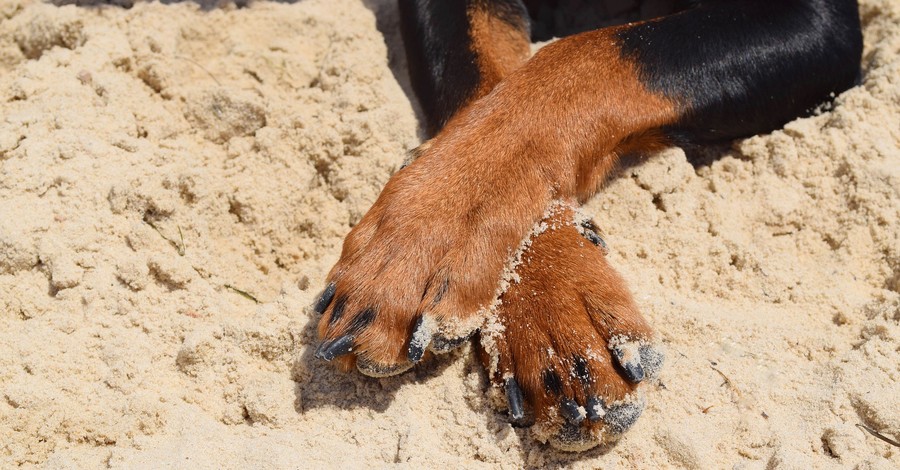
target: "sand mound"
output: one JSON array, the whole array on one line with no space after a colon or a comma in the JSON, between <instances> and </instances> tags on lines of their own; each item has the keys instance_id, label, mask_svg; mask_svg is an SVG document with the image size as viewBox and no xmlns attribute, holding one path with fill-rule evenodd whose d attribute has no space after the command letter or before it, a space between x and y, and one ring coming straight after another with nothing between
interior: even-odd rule
<instances>
[{"instance_id":1,"label":"sand mound","mask_svg":"<svg viewBox=\"0 0 900 470\"><path fill-rule=\"evenodd\" d=\"M562 454L539 445L488 406L482 371L466 352L441 359L398 378L377 380L339 373L310 359L315 320L305 311L338 253L342 237L364 212L418 138L414 110L389 67L388 52L373 16L388 31L396 20L390 2L305 0L292 5L257 1L245 9L139 3L130 8L42 4L35 0L5 0L0 12L0 466L43 464L52 467L312 467L406 462L424 466L659 466L763 468L831 467L897 468L900 451L855 428L857 422L900 437L900 129L900 4L890 0L865 0L866 47L863 82L815 117L799 120L772 134L740 141L711 163L694 168L679 149L624 172L588 205L607 233L613 262L630 282L640 305L667 345L669 361L640 423L618 446L581 455Z\"/></svg>"}]
</instances>

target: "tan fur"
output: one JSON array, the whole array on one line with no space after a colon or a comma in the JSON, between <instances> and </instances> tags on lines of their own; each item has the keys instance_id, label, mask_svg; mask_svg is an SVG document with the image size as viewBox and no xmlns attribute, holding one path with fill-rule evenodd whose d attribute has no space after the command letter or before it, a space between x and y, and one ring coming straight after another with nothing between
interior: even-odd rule
<instances>
[{"instance_id":1,"label":"tan fur","mask_svg":"<svg viewBox=\"0 0 900 470\"><path fill-rule=\"evenodd\" d=\"M476 57L480 78L480 83L472 99L478 99L490 92L500 80L519 67L527 60L530 54L530 40L526 34L527 29L525 24L512 25L498 18L481 5L476 4L468 13L473 51Z\"/></svg>"},{"instance_id":2,"label":"tan fur","mask_svg":"<svg viewBox=\"0 0 900 470\"><path fill-rule=\"evenodd\" d=\"M637 385L625 380L615 366L608 345L611 337L623 335L638 340L651 340L652 331L639 312L623 280L608 263L601 249L587 241L572 223L574 213L569 209L556 214L546 223L550 228L534 238L516 271L520 280L512 284L502 296L496 315L504 330L496 339L500 364L490 379L501 388L504 376L513 375L520 385L527 404L534 413L536 422L548 428L562 424L557 411L561 397L550 394L545 389L541 374L548 369L555 370L562 380L563 394L582 404L586 403L588 393L601 397L608 403L618 402L637 389ZM585 385L572 375L572 355L587 356L592 382ZM603 425L585 420L581 426L598 428ZM489 355L482 353L481 358L488 368Z\"/></svg>"},{"instance_id":3,"label":"tan fur","mask_svg":"<svg viewBox=\"0 0 900 470\"><path fill-rule=\"evenodd\" d=\"M522 66L510 72L514 62L501 57L519 55L517 46L490 47L481 41L486 57L495 54L497 59L478 60L492 70L487 76L508 73L490 92L456 114L416 160L391 178L372 208L346 238L340 259L328 277L337 283L337 296L348 296L344 317L328 328L331 306L323 317L319 336L327 340L346 334L357 312L373 307L378 313L372 325L356 334L354 353L373 363L405 364L409 338L418 315L426 314L435 318L447 334L463 334L480 323L477 313L491 303L503 265L553 198L590 197L615 164L618 155L660 145L659 128L676 119L675 105L643 88L634 65L620 55L612 29L574 35L547 46ZM551 280L560 278L553 265L532 275ZM496 23L476 18L473 31L495 27ZM557 299L554 305L566 303L574 299ZM628 294L620 280L613 284ZM434 302L445 284L449 288ZM600 300L613 298L610 290ZM610 317L622 322L627 315Z\"/></svg>"}]
</instances>

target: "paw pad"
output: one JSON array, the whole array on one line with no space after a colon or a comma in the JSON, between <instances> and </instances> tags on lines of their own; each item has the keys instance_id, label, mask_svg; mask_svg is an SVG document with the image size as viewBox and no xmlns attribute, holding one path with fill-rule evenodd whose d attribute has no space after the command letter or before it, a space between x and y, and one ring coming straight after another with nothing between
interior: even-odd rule
<instances>
[{"instance_id":1,"label":"paw pad","mask_svg":"<svg viewBox=\"0 0 900 470\"><path fill-rule=\"evenodd\" d=\"M645 406L645 402L642 397L632 401L625 401L607 409L603 418L609 432L615 436L622 434L632 427L640 416Z\"/></svg>"},{"instance_id":2,"label":"paw pad","mask_svg":"<svg viewBox=\"0 0 900 470\"><path fill-rule=\"evenodd\" d=\"M413 367L414 363L410 362L406 363L388 364L381 364L370 361L364 358L358 358L356 362L357 370L361 373L370 377L381 378L396 375L406 371Z\"/></svg>"},{"instance_id":3,"label":"paw pad","mask_svg":"<svg viewBox=\"0 0 900 470\"><path fill-rule=\"evenodd\" d=\"M637 383L649 378L653 379L657 377L664 361L664 354L659 346L640 340L631 340L626 337L620 336L611 338L609 347L622 370L625 377L632 382Z\"/></svg>"}]
</instances>

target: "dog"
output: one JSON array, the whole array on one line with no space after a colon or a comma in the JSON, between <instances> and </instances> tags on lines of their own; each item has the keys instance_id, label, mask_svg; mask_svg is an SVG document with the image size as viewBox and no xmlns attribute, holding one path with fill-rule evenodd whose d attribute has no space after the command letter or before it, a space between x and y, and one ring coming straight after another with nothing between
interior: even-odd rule
<instances>
[{"instance_id":1,"label":"dog","mask_svg":"<svg viewBox=\"0 0 900 470\"><path fill-rule=\"evenodd\" d=\"M478 353L513 423L534 426L538 438L564 450L577 451L614 441L632 426L645 405L638 385L657 375L664 357L623 280L605 260L603 240L592 221L578 212L577 204L591 197L625 154L650 154L667 146L716 142L772 131L856 84L863 46L856 0L721 0L642 2L637 8L651 18L608 26L602 14L595 20L568 11L577 32L550 43L531 56L531 40L563 35L566 8L591 2L565 0L400 0L401 25L413 88L422 106L430 139L412 152L408 161L389 181L372 207L346 237L341 254L313 308L320 315L318 358L377 377L402 373L431 352L448 352L478 332ZM596 3L610 11L628 4Z\"/></svg>"}]
</instances>

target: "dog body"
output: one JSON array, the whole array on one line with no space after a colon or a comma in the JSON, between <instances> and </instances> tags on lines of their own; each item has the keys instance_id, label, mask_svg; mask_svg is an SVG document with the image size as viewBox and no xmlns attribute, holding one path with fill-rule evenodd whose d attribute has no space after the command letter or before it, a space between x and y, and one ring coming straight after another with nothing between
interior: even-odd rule
<instances>
[{"instance_id":1,"label":"dog body","mask_svg":"<svg viewBox=\"0 0 900 470\"><path fill-rule=\"evenodd\" d=\"M401 20L413 87L422 105L431 139L414 152L415 160L392 177L372 208L349 235L316 308L322 315L318 357L377 376L397 374L417 363L428 350L440 352L455 348L481 327L481 355L514 420L537 423L538 436L563 449L579 450L617 438L635 422L643 407L637 385L658 371L663 358L623 281L606 262L595 228L574 209L573 202L590 198L624 154L648 154L665 146L720 141L772 131L853 85L858 74L862 43L856 0L728 0L595 3L593 8L606 14L582 15L571 9L590 2L571 0L400 0ZM497 285L512 253L518 252L513 283L498 296ZM530 58L530 41L575 32L546 46ZM652 17L624 24L609 25L612 17ZM528 232L543 219L543 230Z\"/></svg>"}]
</instances>

